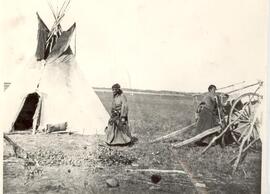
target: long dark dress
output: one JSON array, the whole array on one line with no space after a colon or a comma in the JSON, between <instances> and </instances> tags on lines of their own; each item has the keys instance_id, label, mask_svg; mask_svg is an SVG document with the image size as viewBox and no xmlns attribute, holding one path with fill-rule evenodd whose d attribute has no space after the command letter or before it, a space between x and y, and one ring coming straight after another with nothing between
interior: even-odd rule
<instances>
[{"instance_id":1,"label":"long dark dress","mask_svg":"<svg viewBox=\"0 0 270 194\"><path fill-rule=\"evenodd\" d=\"M206 130L214 127L218 125L217 116L215 112L216 104L214 95L210 93L207 93L202 101L204 105L204 108L201 109L199 113L199 117L197 123L197 134L201 133ZM214 135L211 135L201 139L199 142L208 143L209 143L213 136Z\"/></svg>"},{"instance_id":2,"label":"long dark dress","mask_svg":"<svg viewBox=\"0 0 270 194\"><path fill-rule=\"evenodd\" d=\"M128 121L128 108L126 96L123 93L119 95L116 95L113 99L111 111L111 117L105 130L106 136L106 143L109 145L124 145L130 143L132 138L131 135L129 128ZM124 122L121 121L121 118L125 118Z\"/></svg>"}]
</instances>

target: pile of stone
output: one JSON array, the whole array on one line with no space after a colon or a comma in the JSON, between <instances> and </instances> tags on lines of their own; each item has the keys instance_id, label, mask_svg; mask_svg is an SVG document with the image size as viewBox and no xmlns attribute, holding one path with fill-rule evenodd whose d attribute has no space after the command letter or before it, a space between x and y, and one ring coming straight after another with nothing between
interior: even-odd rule
<instances>
[{"instance_id":1,"label":"pile of stone","mask_svg":"<svg viewBox=\"0 0 270 194\"><path fill-rule=\"evenodd\" d=\"M132 155L132 153L124 152L126 151L121 151L107 147L103 146L105 147L99 147L97 151L97 153L98 161L102 163L104 165L110 165L108 166L115 165L130 165L135 161L137 160L135 156Z\"/></svg>"},{"instance_id":2,"label":"pile of stone","mask_svg":"<svg viewBox=\"0 0 270 194\"><path fill-rule=\"evenodd\" d=\"M29 153L30 156L35 159L36 163L37 163L41 166L47 166L45 165L54 166L58 166L66 163L65 158L66 160L66 157L62 151L51 150L47 150L39 149L33 152Z\"/></svg>"}]
</instances>

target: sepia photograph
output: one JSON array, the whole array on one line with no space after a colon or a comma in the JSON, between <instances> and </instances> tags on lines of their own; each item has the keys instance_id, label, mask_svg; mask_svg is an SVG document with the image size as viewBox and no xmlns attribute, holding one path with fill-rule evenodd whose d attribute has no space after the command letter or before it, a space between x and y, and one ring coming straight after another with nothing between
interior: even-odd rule
<instances>
[{"instance_id":1,"label":"sepia photograph","mask_svg":"<svg viewBox=\"0 0 270 194\"><path fill-rule=\"evenodd\" d=\"M267 127L267 66L269 61L268 50L268 0L262 0L207 0L201 1L189 0L98 0L1 0L0 15L1 50L0 55L0 122L2 154L2 193L9 194L67 193L72 194L88 193L93 194L194 194L252 194L269 193L270 181L266 177L270 175L266 160L269 147Z\"/></svg>"}]
</instances>

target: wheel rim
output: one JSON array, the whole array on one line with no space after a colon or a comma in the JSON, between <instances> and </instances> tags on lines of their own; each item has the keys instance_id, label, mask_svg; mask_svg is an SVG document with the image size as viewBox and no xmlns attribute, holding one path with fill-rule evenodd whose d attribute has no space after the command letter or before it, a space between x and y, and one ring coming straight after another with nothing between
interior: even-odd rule
<instances>
[{"instance_id":1,"label":"wheel rim","mask_svg":"<svg viewBox=\"0 0 270 194\"><path fill-rule=\"evenodd\" d=\"M257 125L256 121L253 126L254 115L255 111L259 104L261 100L261 96L256 93L246 93L237 98L233 104L228 118L228 124L229 124L233 122L235 123L230 126L230 132L235 142L240 145L243 138L248 132L251 126L251 124L254 129L251 135L251 139L256 138L257 127Z\"/></svg>"}]
</instances>

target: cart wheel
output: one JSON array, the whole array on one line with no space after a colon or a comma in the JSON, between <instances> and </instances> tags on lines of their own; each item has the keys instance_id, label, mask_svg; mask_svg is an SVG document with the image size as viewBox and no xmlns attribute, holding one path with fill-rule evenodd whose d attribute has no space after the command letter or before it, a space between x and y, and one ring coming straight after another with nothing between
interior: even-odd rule
<instances>
[{"instance_id":1,"label":"cart wheel","mask_svg":"<svg viewBox=\"0 0 270 194\"><path fill-rule=\"evenodd\" d=\"M230 132L235 142L240 145L244 137L248 132L251 126L254 119L256 119L255 123L254 123L251 136L251 140L259 136L259 134L257 130L257 124L258 126L257 118L254 118L255 111L257 108L262 98L263 97L256 93L247 93L240 96L234 101L228 117L228 124L233 123L230 127Z\"/></svg>"}]
</instances>

